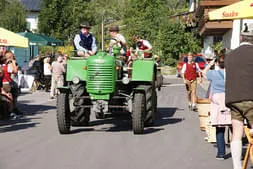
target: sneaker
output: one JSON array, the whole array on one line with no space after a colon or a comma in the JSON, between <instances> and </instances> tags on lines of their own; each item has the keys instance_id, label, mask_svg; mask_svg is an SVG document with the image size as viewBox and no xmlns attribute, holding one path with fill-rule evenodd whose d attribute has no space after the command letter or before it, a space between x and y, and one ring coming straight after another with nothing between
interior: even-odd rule
<instances>
[{"instance_id":1,"label":"sneaker","mask_svg":"<svg viewBox=\"0 0 253 169\"><path fill-rule=\"evenodd\" d=\"M217 155L216 158L218 160L225 160L224 155Z\"/></svg>"},{"instance_id":2,"label":"sneaker","mask_svg":"<svg viewBox=\"0 0 253 169\"><path fill-rule=\"evenodd\" d=\"M9 117L10 115L10 119L14 120L17 119L18 116L14 113L12 113L14 112L10 113Z\"/></svg>"},{"instance_id":3,"label":"sneaker","mask_svg":"<svg viewBox=\"0 0 253 169\"><path fill-rule=\"evenodd\" d=\"M193 105L192 107L192 111L197 111L197 109L196 105Z\"/></svg>"},{"instance_id":4,"label":"sneaker","mask_svg":"<svg viewBox=\"0 0 253 169\"><path fill-rule=\"evenodd\" d=\"M192 105L190 103L188 106L189 110L193 109L192 108Z\"/></svg>"},{"instance_id":5,"label":"sneaker","mask_svg":"<svg viewBox=\"0 0 253 169\"><path fill-rule=\"evenodd\" d=\"M53 97L50 97L49 101L54 100L55 100L55 97L51 96Z\"/></svg>"}]
</instances>

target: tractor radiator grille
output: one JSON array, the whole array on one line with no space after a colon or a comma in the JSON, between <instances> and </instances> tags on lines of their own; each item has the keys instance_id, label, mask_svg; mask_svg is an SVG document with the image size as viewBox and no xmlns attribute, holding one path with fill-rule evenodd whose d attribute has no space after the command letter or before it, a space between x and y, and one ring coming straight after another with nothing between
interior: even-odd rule
<instances>
[{"instance_id":1,"label":"tractor radiator grille","mask_svg":"<svg viewBox=\"0 0 253 169\"><path fill-rule=\"evenodd\" d=\"M89 93L98 94L105 94L112 93L114 90L114 81L115 83L114 74L114 67L111 65L98 65L92 64L87 67L88 78L87 81L87 90Z\"/></svg>"}]
</instances>

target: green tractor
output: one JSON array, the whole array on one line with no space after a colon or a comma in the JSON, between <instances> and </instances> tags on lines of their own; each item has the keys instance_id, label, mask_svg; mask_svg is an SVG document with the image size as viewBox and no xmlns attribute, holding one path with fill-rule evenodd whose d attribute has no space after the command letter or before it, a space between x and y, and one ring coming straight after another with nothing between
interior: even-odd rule
<instances>
[{"instance_id":1,"label":"green tractor","mask_svg":"<svg viewBox=\"0 0 253 169\"><path fill-rule=\"evenodd\" d=\"M71 57L68 61L67 66L66 77L67 85L59 88L60 93L57 98L57 121L60 134L67 134L71 132L71 126L87 126L90 120L90 114L94 113L97 119L101 119L105 118L105 114L117 111L126 111L130 113L132 117L132 127L134 134L142 134L144 131L144 126L149 126L153 124L157 110L157 95L156 88L161 88L161 82L157 83L157 79L159 72L155 63L154 58L137 58L133 63L131 68L124 66L122 59L119 56L119 49L115 48L113 54L109 54L105 52L99 52L95 55L87 58L77 57Z\"/></svg>"}]
</instances>

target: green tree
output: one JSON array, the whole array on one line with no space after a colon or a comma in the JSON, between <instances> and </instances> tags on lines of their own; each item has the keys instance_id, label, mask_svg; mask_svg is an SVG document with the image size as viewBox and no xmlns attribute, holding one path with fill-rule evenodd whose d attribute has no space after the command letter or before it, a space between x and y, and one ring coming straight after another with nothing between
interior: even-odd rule
<instances>
[{"instance_id":1,"label":"green tree","mask_svg":"<svg viewBox=\"0 0 253 169\"><path fill-rule=\"evenodd\" d=\"M79 26L81 22L88 21L92 26L94 23L94 17L92 12L89 8L90 1L76 0L74 1L69 1L63 9L63 12L61 18L59 22L58 29L58 35L64 34L65 38L72 39L74 36L79 30Z\"/></svg>"},{"instance_id":2,"label":"green tree","mask_svg":"<svg viewBox=\"0 0 253 169\"><path fill-rule=\"evenodd\" d=\"M165 64L174 65L179 58L178 58L180 54L182 54L190 52L196 53L200 51L200 40L199 40L194 32L185 32L184 27L182 24L174 22L168 21L162 25L162 26L156 41L155 49L157 49L160 51L157 51L161 57L162 57Z\"/></svg>"},{"instance_id":3,"label":"green tree","mask_svg":"<svg viewBox=\"0 0 253 169\"><path fill-rule=\"evenodd\" d=\"M138 35L150 41L153 46L153 52L160 55L166 64L174 64L180 53L186 53L190 51L195 52L199 51L199 41L195 33L186 32L184 26L179 23L169 21L168 15L182 11L186 11L187 7L187 2L184 0L127 0L106 0L102 1L98 0L74 0L44 0L41 9L39 24L39 29L41 33L43 33L54 36L63 40L69 40L71 41L74 36L79 30L79 24L84 21L89 21L92 26L91 32L93 33L97 40L98 47L101 42L101 23L104 23L105 37L109 37L106 31L110 25L114 24L119 25L121 29L121 33L125 36L129 46L135 45L131 37L134 35Z\"/></svg>"},{"instance_id":4,"label":"green tree","mask_svg":"<svg viewBox=\"0 0 253 169\"><path fill-rule=\"evenodd\" d=\"M188 11L189 5L187 0L166 0L166 2L168 9L168 14L171 15L176 14L181 12L185 12Z\"/></svg>"},{"instance_id":5,"label":"green tree","mask_svg":"<svg viewBox=\"0 0 253 169\"><path fill-rule=\"evenodd\" d=\"M135 0L131 0L128 8L125 15L124 22L128 28L125 33L126 37L130 37L133 35L137 34L146 39L150 41L153 47L153 53L160 55L163 59L163 63L171 65L175 65L177 59L180 53L187 53L190 51L195 52L199 52L200 49L199 46L200 43L195 33L187 32L186 33L185 28L182 24L169 20L168 15L172 11L174 12L185 8L186 4L185 1L180 1L172 0L174 1L160 0L145 0L141 1ZM129 41L129 45L133 45L134 41Z\"/></svg>"},{"instance_id":6,"label":"green tree","mask_svg":"<svg viewBox=\"0 0 253 169\"><path fill-rule=\"evenodd\" d=\"M39 31L44 33L48 35L53 35L54 37L57 33L58 27L61 22L61 18L63 11L62 9L64 9L67 2L66 0L44 0L41 6L41 10L39 16Z\"/></svg>"},{"instance_id":7,"label":"green tree","mask_svg":"<svg viewBox=\"0 0 253 169\"><path fill-rule=\"evenodd\" d=\"M167 14L166 1L164 0L145 0L141 1L137 0L131 0L124 17L124 23L127 27L126 36L130 37L134 35L139 35L144 38L148 39L151 43L153 43L156 37L161 25L167 18Z\"/></svg>"},{"instance_id":8,"label":"green tree","mask_svg":"<svg viewBox=\"0 0 253 169\"><path fill-rule=\"evenodd\" d=\"M0 16L0 26L5 28L14 32L21 32L25 30L26 28L26 22L25 17L26 13L24 8L21 3L17 0L13 0L9 1L1 0L0 3L1 7Z\"/></svg>"},{"instance_id":9,"label":"green tree","mask_svg":"<svg viewBox=\"0 0 253 169\"><path fill-rule=\"evenodd\" d=\"M101 44L102 40L102 31L101 27L103 22L104 28L104 38L107 39L109 38L108 29L111 25L115 24L120 26L121 31L124 31L125 28L123 24L124 16L125 12L128 8L128 6L129 0L103 0L105 1L97 0L92 0L89 6L89 9L97 9L92 11L93 16L94 20L94 25L91 31L95 33L98 44ZM108 41L105 41L105 44L108 44Z\"/></svg>"}]
</instances>

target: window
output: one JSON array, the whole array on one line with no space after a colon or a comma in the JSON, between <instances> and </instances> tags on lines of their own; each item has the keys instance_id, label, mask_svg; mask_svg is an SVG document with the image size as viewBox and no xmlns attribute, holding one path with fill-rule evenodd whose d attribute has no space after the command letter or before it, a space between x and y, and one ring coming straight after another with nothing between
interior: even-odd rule
<instances>
[{"instance_id":1,"label":"window","mask_svg":"<svg viewBox=\"0 0 253 169\"><path fill-rule=\"evenodd\" d=\"M31 30L31 23L30 22L26 22L26 28L29 30Z\"/></svg>"}]
</instances>

